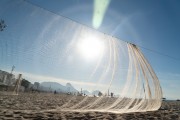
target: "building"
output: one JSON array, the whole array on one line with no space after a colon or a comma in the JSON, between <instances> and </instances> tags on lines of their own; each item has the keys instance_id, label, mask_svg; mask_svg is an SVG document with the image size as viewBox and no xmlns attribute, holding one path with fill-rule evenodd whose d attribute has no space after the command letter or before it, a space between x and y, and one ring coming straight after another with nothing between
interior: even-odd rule
<instances>
[{"instance_id":1,"label":"building","mask_svg":"<svg viewBox=\"0 0 180 120\"><path fill-rule=\"evenodd\" d=\"M15 82L15 75L9 73L5 71L0 70L0 84L6 85L9 86L13 86L13 85Z\"/></svg>"}]
</instances>

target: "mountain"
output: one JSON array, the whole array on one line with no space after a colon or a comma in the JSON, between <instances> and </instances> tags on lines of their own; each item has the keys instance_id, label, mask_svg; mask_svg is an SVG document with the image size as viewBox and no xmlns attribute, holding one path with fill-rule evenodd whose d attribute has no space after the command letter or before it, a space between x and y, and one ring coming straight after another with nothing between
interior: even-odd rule
<instances>
[{"instance_id":1,"label":"mountain","mask_svg":"<svg viewBox=\"0 0 180 120\"><path fill-rule=\"evenodd\" d=\"M55 82L43 82L41 83L39 88L41 89L39 90L48 91L55 91L56 89L57 92L61 92L65 93L72 92L70 93L79 92L79 93L81 92L77 90L69 83L68 83L64 86L59 83ZM98 96L98 93L101 91L97 90L93 91L92 93L87 90L83 90L82 93L88 95L94 95Z\"/></svg>"},{"instance_id":2,"label":"mountain","mask_svg":"<svg viewBox=\"0 0 180 120\"><path fill-rule=\"evenodd\" d=\"M68 84L67 82L66 87L69 93L70 92L78 92L78 90L76 90L69 82Z\"/></svg>"},{"instance_id":3,"label":"mountain","mask_svg":"<svg viewBox=\"0 0 180 120\"><path fill-rule=\"evenodd\" d=\"M55 91L56 90L58 92L66 92L64 93L71 92L79 92L69 83L67 83L66 86L64 86L56 82L42 82L40 85L41 88L43 88L43 90L48 91Z\"/></svg>"}]
</instances>

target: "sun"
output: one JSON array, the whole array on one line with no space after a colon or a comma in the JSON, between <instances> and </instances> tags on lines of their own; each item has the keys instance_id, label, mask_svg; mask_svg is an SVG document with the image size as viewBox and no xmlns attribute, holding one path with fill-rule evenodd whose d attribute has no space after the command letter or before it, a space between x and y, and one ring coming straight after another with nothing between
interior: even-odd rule
<instances>
[{"instance_id":1,"label":"sun","mask_svg":"<svg viewBox=\"0 0 180 120\"><path fill-rule=\"evenodd\" d=\"M95 59L102 55L104 52L104 42L102 40L95 36L87 36L83 39L79 40L77 47L80 54L84 57L88 59Z\"/></svg>"}]
</instances>

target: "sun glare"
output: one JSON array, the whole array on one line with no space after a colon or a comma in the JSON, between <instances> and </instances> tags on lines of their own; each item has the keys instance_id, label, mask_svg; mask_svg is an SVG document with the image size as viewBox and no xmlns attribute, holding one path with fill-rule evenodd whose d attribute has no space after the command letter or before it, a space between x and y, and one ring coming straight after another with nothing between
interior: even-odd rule
<instances>
[{"instance_id":1,"label":"sun glare","mask_svg":"<svg viewBox=\"0 0 180 120\"><path fill-rule=\"evenodd\" d=\"M83 39L78 42L78 50L81 54L82 56L88 59L94 59L102 55L104 50L104 44L101 39L96 38L98 37L93 36L89 36Z\"/></svg>"}]
</instances>

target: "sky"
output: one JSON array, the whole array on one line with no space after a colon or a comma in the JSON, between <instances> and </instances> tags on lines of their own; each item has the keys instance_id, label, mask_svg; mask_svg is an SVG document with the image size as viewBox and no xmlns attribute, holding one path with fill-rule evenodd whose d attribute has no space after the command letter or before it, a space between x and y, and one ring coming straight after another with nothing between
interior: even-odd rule
<instances>
[{"instance_id":1,"label":"sky","mask_svg":"<svg viewBox=\"0 0 180 120\"><path fill-rule=\"evenodd\" d=\"M19 0L15 1L11 0L0 0L0 19L4 19L8 27L2 32L0 32L0 50L2 51L0 57L0 68L1 68L10 72L12 64L16 66L15 71L17 73L21 73L25 74L27 79L31 79L31 81L55 80L60 81L64 84L68 81L77 87L87 84L92 86L96 84L96 80L99 75L95 73L94 81L89 81L89 75L95 66L97 60L87 61L80 57L74 57L80 55L75 49L71 52L67 51L72 49L73 41L69 43L69 39L73 39L71 35L76 30L80 30L82 26L77 24L82 24L122 40L134 43L145 48L140 48L155 71L160 81L163 91L163 96L169 99L180 99L179 90L180 92L180 60L179 47L180 43L179 39L180 23L180 7L179 9L180 2L175 0L174 1L164 0L153 0L149 1L137 0L136 1L130 0L108 0L104 3L107 7L103 8L101 4L96 1L88 0L73 0L69 1L65 0L54 0L53 2L49 0L27 0L28 2ZM95 16L100 17L93 13L93 12L99 8L103 9L100 18L95 18ZM29 3L32 3L45 9L42 9L35 6ZM61 15L70 19L70 20L57 15ZM89 32L94 33L90 28ZM165 56L161 54L169 55L170 57ZM72 20L77 22L67 22ZM96 72L103 70L103 66L102 68ZM98 21L95 25L94 21ZM61 38L61 42L57 40ZM122 70L120 74L124 74ZM121 79L125 79L123 76ZM146 50L148 49L153 51Z\"/></svg>"}]
</instances>

